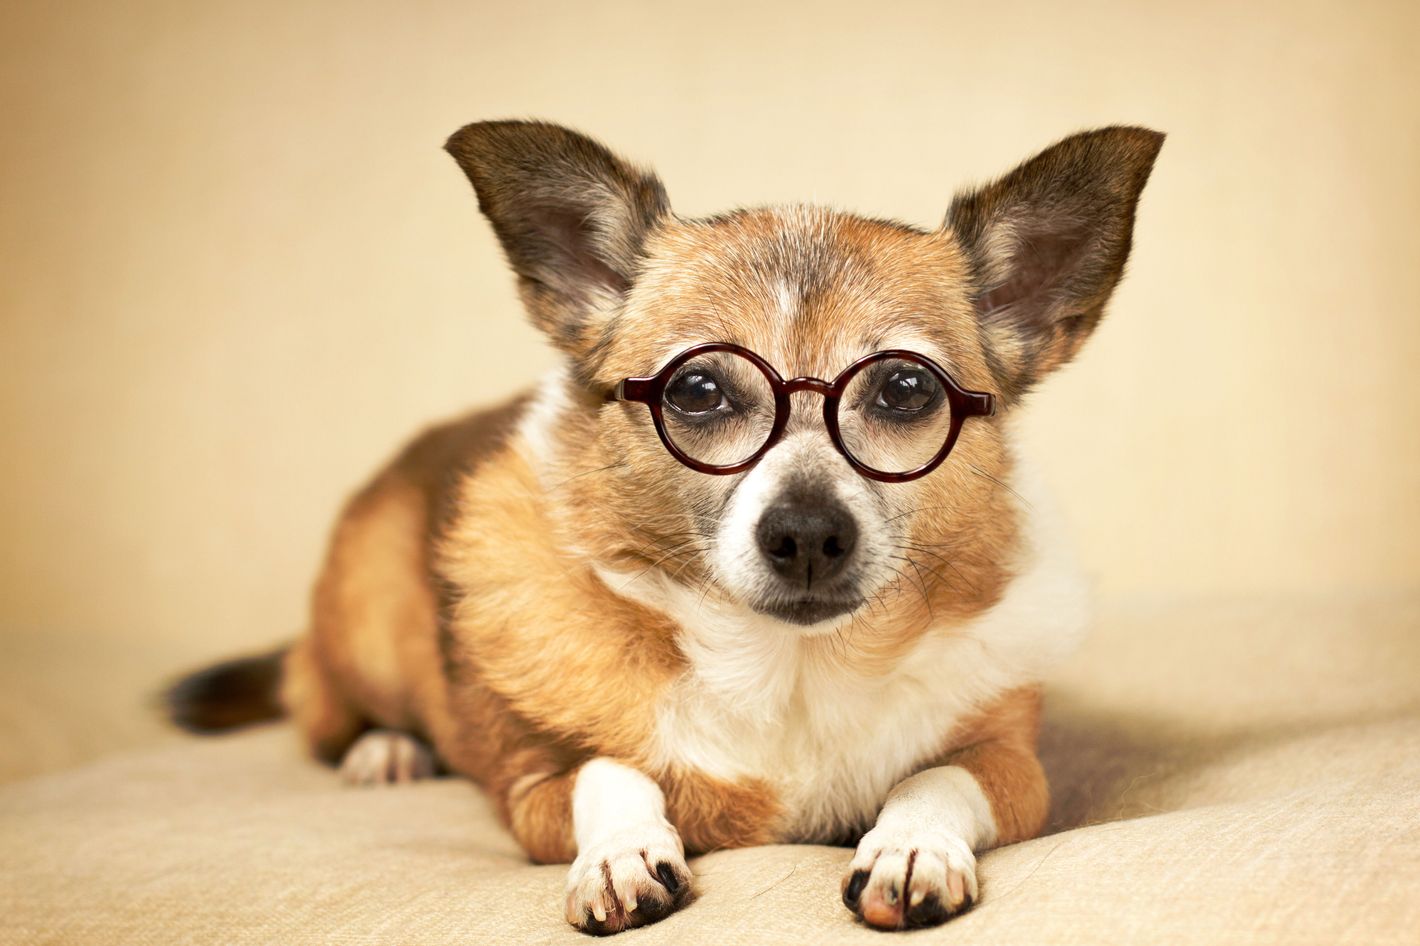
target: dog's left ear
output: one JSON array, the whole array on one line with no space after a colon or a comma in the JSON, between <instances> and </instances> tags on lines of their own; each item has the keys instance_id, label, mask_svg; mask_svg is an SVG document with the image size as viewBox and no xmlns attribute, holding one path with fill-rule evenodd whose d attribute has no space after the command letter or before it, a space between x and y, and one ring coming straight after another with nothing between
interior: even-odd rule
<instances>
[{"instance_id":1,"label":"dog's left ear","mask_svg":"<svg viewBox=\"0 0 1420 946\"><path fill-rule=\"evenodd\" d=\"M1117 126L1079 134L1059 142L991 184L953 199L946 221L973 265L974 301L984 327L994 370L1007 402L1014 401L1042 376L1072 358L1103 315L1104 307L1121 276L1130 248L1136 206L1165 136L1144 128Z\"/></svg>"},{"instance_id":2,"label":"dog's left ear","mask_svg":"<svg viewBox=\"0 0 1420 946\"><path fill-rule=\"evenodd\" d=\"M558 347L577 357L595 341L597 316L619 305L637 273L645 237L670 210L665 191L657 178L630 165L588 137L558 125L529 121L495 121L470 124L452 135L445 146L472 183L482 211L490 221L519 280L519 287L530 318Z\"/></svg>"}]
</instances>

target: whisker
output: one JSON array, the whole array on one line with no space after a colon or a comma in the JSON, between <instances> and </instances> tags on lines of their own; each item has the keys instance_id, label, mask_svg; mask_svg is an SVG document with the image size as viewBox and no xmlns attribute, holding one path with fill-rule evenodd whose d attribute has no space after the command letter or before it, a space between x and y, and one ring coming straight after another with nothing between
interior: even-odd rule
<instances>
[{"instance_id":1,"label":"whisker","mask_svg":"<svg viewBox=\"0 0 1420 946\"><path fill-rule=\"evenodd\" d=\"M687 555L683 563L673 572L669 576L671 580L678 580L680 575L688 567L695 563L695 557ZM695 550L702 555L708 554L708 548L701 547Z\"/></svg>"},{"instance_id":2,"label":"whisker","mask_svg":"<svg viewBox=\"0 0 1420 946\"><path fill-rule=\"evenodd\" d=\"M885 523L895 521L900 519L923 511L939 509L955 508L948 504L935 504L925 506L915 507L907 511L884 520Z\"/></svg>"},{"instance_id":3,"label":"whisker","mask_svg":"<svg viewBox=\"0 0 1420 946\"><path fill-rule=\"evenodd\" d=\"M922 568L915 560L909 560L909 563L916 573L921 587L923 600L929 613L929 619L935 619L934 610L932 606L931 598L925 580L922 576Z\"/></svg>"},{"instance_id":4,"label":"whisker","mask_svg":"<svg viewBox=\"0 0 1420 946\"><path fill-rule=\"evenodd\" d=\"M924 563L919 563L919 567L927 570L929 574L935 577L940 584L949 589L953 586L941 572Z\"/></svg>"},{"instance_id":5,"label":"whisker","mask_svg":"<svg viewBox=\"0 0 1420 946\"><path fill-rule=\"evenodd\" d=\"M607 471L617 467L627 465L625 460L619 460L604 466L580 472L558 483L548 487L549 491L557 490L562 488L573 481L583 477Z\"/></svg>"},{"instance_id":6,"label":"whisker","mask_svg":"<svg viewBox=\"0 0 1420 946\"><path fill-rule=\"evenodd\" d=\"M965 576L955 563L929 548L908 544L895 546L901 550L912 550L931 555L953 570L973 592L979 593L979 588Z\"/></svg>"},{"instance_id":7,"label":"whisker","mask_svg":"<svg viewBox=\"0 0 1420 946\"><path fill-rule=\"evenodd\" d=\"M924 602L929 612L929 617L935 617L932 607L929 595L925 581L922 576L920 565L909 557L903 556L892 556L903 560L916 571L922 597Z\"/></svg>"},{"instance_id":8,"label":"whisker","mask_svg":"<svg viewBox=\"0 0 1420 946\"><path fill-rule=\"evenodd\" d=\"M967 463L972 471L988 479L1017 498L1023 504L1029 508L1035 508L1029 501L1013 488L995 476L985 471L973 464Z\"/></svg>"},{"instance_id":9,"label":"whisker","mask_svg":"<svg viewBox=\"0 0 1420 946\"><path fill-rule=\"evenodd\" d=\"M676 546L656 560L652 562L639 572L632 576L621 586L620 590L624 590L647 573L674 555L679 550L694 544L693 540L689 540Z\"/></svg>"}]
</instances>

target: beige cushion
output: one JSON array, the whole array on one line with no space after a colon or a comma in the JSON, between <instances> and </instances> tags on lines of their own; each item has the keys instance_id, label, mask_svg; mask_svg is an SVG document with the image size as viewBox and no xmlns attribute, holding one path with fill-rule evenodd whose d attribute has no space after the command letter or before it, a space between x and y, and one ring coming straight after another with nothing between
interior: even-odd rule
<instances>
[{"instance_id":1,"label":"beige cushion","mask_svg":"<svg viewBox=\"0 0 1420 946\"><path fill-rule=\"evenodd\" d=\"M1417 943L1420 925L1420 600L1412 597L1357 601L1152 603L1110 607L1084 651L1055 676L1041 749L1057 795L1051 835L982 857L983 901L975 911L936 930L908 934L913 942L1070 943ZM330 771L303 760L287 727L207 740L171 739L0 787L0 943L447 943L584 941L561 918L562 867L529 867L475 789L453 778L391 789L345 790ZM857 926L837 900L848 849L787 846L720 852L696 860L698 901L654 927L622 935L634 943L884 943L884 935ZM78 699L48 722L58 742L118 723L89 714ZM4 719L14 721L35 698L40 659L32 654L21 681L5 676ZM41 724L34 719L3 746L10 772ZM119 725L128 741L141 726ZM62 652L51 671L63 679Z\"/></svg>"}]
</instances>

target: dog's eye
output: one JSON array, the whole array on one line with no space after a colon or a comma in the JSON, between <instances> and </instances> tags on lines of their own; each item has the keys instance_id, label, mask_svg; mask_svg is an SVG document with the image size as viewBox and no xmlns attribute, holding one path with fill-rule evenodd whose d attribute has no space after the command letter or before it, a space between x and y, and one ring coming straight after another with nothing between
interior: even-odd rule
<instances>
[{"instance_id":1,"label":"dog's eye","mask_svg":"<svg viewBox=\"0 0 1420 946\"><path fill-rule=\"evenodd\" d=\"M714 376L704 369L688 368L675 376L665 389L664 400L675 410L685 415L703 416L728 407L728 403L720 384Z\"/></svg>"},{"instance_id":2,"label":"dog's eye","mask_svg":"<svg viewBox=\"0 0 1420 946\"><path fill-rule=\"evenodd\" d=\"M878 392L876 406L897 415L920 415L936 405L942 389L931 373L923 369L912 367L898 369L885 379Z\"/></svg>"}]
</instances>

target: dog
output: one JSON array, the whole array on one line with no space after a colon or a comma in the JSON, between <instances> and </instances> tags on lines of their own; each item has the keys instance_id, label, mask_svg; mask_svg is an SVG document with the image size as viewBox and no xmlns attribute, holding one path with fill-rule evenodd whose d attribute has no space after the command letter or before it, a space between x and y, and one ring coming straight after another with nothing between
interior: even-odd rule
<instances>
[{"instance_id":1,"label":"dog","mask_svg":"<svg viewBox=\"0 0 1420 946\"><path fill-rule=\"evenodd\" d=\"M514 270L526 314L560 354L560 366L506 403L425 431L344 507L314 591L310 631L287 649L221 664L175 684L167 698L175 722L203 732L289 715L312 752L358 784L401 782L448 770L480 784L533 862L570 862L565 902L568 923L598 935L654 922L689 901L694 884L686 856L726 847L785 842L856 843L840 889L843 904L868 926L896 930L940 923L978 901L977 852L1037 836L1047 819L1049 791L1036 751L1042 673L1076 644L1087 622L1084 584L1044 491L1012 448L1011 423L1035 383L1074 356L1100 320L1131 249L1135 210L1164 136L1140 127L1112 126L1067 137L994 182L956 195L940 228L927 229L811 206L773 206L693 220L673 214L661 181L578 132L534 120L469 124L447 141Z\"/></svg>"}]
</instances>

